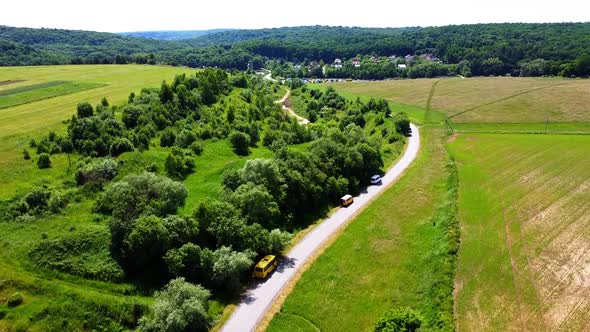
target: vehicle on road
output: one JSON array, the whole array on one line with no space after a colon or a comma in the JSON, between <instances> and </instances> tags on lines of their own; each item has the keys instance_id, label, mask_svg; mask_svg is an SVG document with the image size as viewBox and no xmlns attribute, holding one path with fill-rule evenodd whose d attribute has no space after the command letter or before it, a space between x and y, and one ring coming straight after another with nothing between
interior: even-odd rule
<instances>
[{"instance_id":1,"label":"vehicle on road","mask_svg":"<svg viewBox=\"0 0 590 332\"><path fill-rule=\"evenodd\" d=\"M278 261L275 255L267 255L260 261L256 264L254 271L254 277L262 279L264 279L275 269L278 264Z\"/></svg>"},{"instance_id":2,"label":"vehicle on road","mask_svg":"<svg viewBox=\"0 0 590 332\"><path fill-rule=\"evenodd\" d=\"M374 185L378 184L382 182L381 176L379 175L373 175L370 180L370 183Z\"/></svg>"},{"instance_id":3,"label":"vehicle on road","mask_svg":"<svg viewBox=\"0 0 590 332\"><path fill-rule=\"evenodd\" d=\"M348 194L340 198L340 204L343 208L344 207L351 205L354 201L353 197L350 195Z\"/></svg>"}]
</instances>

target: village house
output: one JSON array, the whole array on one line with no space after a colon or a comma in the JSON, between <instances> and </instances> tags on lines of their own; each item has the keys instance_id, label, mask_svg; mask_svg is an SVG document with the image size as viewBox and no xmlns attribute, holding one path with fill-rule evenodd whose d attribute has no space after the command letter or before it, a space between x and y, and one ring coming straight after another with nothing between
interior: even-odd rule
<instances>
[{"instance_id":1,"label":"village house","mask_svg":"<svg viewBox=\"0 0 590 332\"><path fill-rule=\"evenodd\" d=\"M337 58L337 59L334 60L333 66L336 68L342 68L342 60Z\"/></svg>"},{"instance_id":2,"label":"village house","mask_svg":"<svg viewBox=\"0 0 590 332\"><path fill-rule=\"evenodd\" d=\"M353 58L352 61L353 66L357 68L360 67L361 63L360 59L357 58Z\"/></svg>"},{"instance_id":3,"label":"village house","mask_svg":"<svg viewBox=\"0 0 590 332\"><path fill-rule=\"evenodd\" d=\"M399 70L405 70L407 67L407 65L405 64L398 64L397 67Z\"/></svg>"}]
</instances>

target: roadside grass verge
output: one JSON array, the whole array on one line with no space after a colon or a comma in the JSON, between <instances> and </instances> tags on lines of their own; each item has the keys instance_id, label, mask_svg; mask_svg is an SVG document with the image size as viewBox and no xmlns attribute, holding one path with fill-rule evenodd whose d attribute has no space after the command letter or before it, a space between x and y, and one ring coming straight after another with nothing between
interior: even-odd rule
<instances>
[{"instance_id":1,"label":"roadside grass verge","mask_svg":"<svg viewBox=\"0 0 590 332\"><path fill-rule=\"evenodd\" d=\"M452 164L443 146L442 129L438 126L427 126L422 128L422 149L417 159L402 178L378 198L351 223L334 242L303 275L269 326L267 331L281 331L286 327L295 330L308 331L308 321L322 331L369 331L385 311L394 307L403 306L414 308L425 317L424 327L453 329L453 304L452 297L454 273L454 259L458 243L458 230L455 215L456 179Z\"/></svg>"},{"instance_id":2,"label":"roadside grass verge","mask_svg":"<svg viewBox=\"0 0 590 332\"><path fill-rule=\"evenodd\" d=\"M520 329L535 331L586 330L590 323L590 301L587 296L590 289L588 283L590 263L590 169L590 136L578 135L507 135L465 133L458 136L449 146L458 166L460 182L459 207L462 230L462 243L457 265L456 288L456 305L457 331Z\"/></svg>"}]
</instances>

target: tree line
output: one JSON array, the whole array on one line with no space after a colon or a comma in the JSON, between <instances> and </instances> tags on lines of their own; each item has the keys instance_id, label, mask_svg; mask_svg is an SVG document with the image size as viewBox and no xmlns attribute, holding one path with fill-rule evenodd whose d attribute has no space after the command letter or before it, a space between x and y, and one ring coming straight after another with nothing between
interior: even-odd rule
<instances>
[{"instance_id":1,"label":"tree line","mask_svg":"<svg viewBox=\"0 0 590 332\"><path fill-rule=\"evenodd\" d=\"M410 70L401 71L384 64L372 66L348 73L350 78L377 79L384 77L426 77L439 74L537 76L541 75L588 76L590 69L589 53L590 49L590 23L547 23L539 24L511 23L507 24L483 24L420 28L359 28L318 26L251 30L231 30L208 34L197 38L175 41L133 37L104 33L51 29L37 29L0 27L0 48L6 51L0 54L0 65L15 65L105 63L169 64L196 67L213 67L242 69L262 67L267 60L277 60L282 62L303 63L320 60L330 65L336 58L349 59L359 56L376 56L433 54L442 60L442 64L420 65L410 75ZM346 76L343 72L333 71L331 75Z\"/></svg>"}]
</instances>

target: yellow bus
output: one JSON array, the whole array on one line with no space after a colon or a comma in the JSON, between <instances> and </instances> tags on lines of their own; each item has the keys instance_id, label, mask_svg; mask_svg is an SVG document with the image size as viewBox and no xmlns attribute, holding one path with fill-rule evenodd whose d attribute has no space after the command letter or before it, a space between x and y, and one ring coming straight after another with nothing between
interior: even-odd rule
<instances>
[{"instance_id":1,"label":"yellow bus","mask_svg":"<svg viewBox=\"0 0 590 332\"><path fill-rule=\"evenodd\" d=\"M265 278L275 269L278 264L278 262L277 258L273 255L266 255L261 261L256 264L254 272L254 277L263 279Z\"/></svg>"},{"instance_id":2,"label":"yellow bus","mask_svg":"<svg viewBox=\"0 0 590 332\"><path fill-rule=\"evenodd\" d=\"M351 205L354 201L352 196L348 194L344 196L340 199L340 204L343 208L344 207Z\"/></svg>"}]
</instances>

